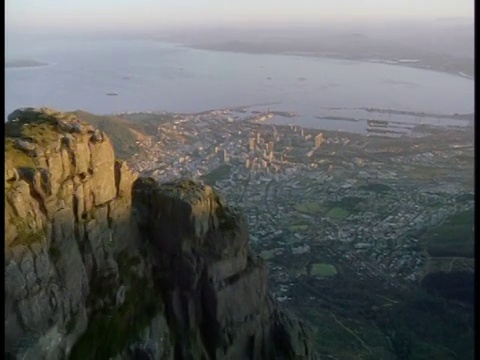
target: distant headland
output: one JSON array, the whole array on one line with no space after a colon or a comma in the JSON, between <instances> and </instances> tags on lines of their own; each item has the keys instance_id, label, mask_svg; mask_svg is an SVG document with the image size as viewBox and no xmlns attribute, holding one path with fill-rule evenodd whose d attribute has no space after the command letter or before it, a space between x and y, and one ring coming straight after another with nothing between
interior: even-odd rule
<instances>
[{"instance_id":1,"label":"distant headland","mask_svg":"<svg viewBox=\"0 0 480 360\"><path fill-rule=\"evenodd\" d=\"M16 68L35 67L48 66L50 64L34 60L26 59L15 59L13 60L6 60L5 63L5 68Z\"/></svg>"}]
</instances>

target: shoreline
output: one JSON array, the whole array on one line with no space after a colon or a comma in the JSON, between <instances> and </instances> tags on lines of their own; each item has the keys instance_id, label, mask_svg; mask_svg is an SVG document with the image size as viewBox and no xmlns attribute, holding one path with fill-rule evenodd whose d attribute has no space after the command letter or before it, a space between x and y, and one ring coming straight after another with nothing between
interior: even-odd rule
<instances>
[{"instance_id":1,"label":"shoreline","mask_svg":"<svg viewBox=\"0 0 480 360\"><path fill-rule=\"evenodd\" d=\"M293 126L297 126L306 130L311 131L311 130L334 134L348 134L354 136L374 136L384 138L397 138L401 136L412 137L419 137L415 133L422 129L428 129L434 131L439 129L450 130L459 130L466 131L468 125L453 124L413 123L398 121L386 121L386 127L377 127L377 123L382 123L382 120L369 124L372 120L365 118L346 118L339 119L325 118L315 116L317 120L336 121L364 122L367 125L360 129L334 129L322 126L302 125L293 123L289 124L283 123L270 119L260 122L266 125L282 128L287 128ZM106 116L123 116L127 117L140 114L148 114L153 115L170 114L175 118L185 116L191 117L198 116L203 116L220 112L237 113L237 112L244 113L246 112L237 110L246 109L256 106L245 105L234 107L217 109L198 112L187 113L165 112L127 112L103 115ZM265 116L266 112L253 111L246 111L250 114L243 118L237 118L235 122L241 122L243 121L254 124L259 124L258 117ZM269 111L279 117L298 117L298 115L292 116L287 116L282 114L294 114L287 111ZM452 120L459 120L457 119L448 117L448 115L443 115Z\"/></svg>"},{"instance_id":2,"label":"shoreline","mask_svg":"<svg viewBox=\"0 0 480 360\"><path fill-rule=\"evenodd\" d=\"M470 73L470 71L457 65L455 69L449 70L443 69L442 67L423 62L419 59L405 61L406 57L399 57L398 59L386 58L380 58L377 56L374 58L365 58L360 56L336 53L334 55L331 50L323 53L292 51L287 50L283 51L266 50L264 51L256 49L232 49L224 48L225 44L196 45L165 39L152 41L168 43L182 48L209 51L256 55L273 55L292 56L306 58L344 60L356 61L364 63L374 63L397 66L438 72L452 75L474 81L474 73Z\"/></svg>"},{"instance_id":3,"label":"shoreline","mask_svg":"<svg viewBox=\"0 0 480 360\"><path fill-rule=\"evenodd\" d=\"M52 64L34 60L26 60L21 59L17 60L11 60L5 61L5 65L4 66L5 70L12 69L22 69L37 68L42 67L49 66Z\"/></svg>"}]
</instances>

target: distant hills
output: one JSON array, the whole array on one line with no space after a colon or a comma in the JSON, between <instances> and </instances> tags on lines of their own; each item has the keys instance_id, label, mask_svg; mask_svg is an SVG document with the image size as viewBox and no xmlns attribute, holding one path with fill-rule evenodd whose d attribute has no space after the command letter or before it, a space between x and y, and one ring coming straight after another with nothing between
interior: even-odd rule
<instances>
[{"instance_id":1,"label":"distant hills","mask_svg":"<svg viewBox=\"0 0 480 360\"><path fill-rule=\"evenodd\" d=\"M50 64L34 60L26 59L15 59L13 60L6 60L5 63L5 68L16 68L35 67L47 66Z\"/></svg>"}]
</instances>

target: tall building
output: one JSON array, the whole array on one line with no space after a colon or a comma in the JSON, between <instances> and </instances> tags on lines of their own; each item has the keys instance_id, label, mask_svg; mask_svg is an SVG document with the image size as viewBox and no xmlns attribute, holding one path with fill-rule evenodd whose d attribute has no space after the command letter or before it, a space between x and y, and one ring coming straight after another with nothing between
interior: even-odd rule
<instances>
[{"instance_id":1,"label":"tall building","mask_svg":"<svg viewBox=\"0 0 480 360\"><path fill-rule=\"evenodd\" d=\"M273 125L272 124L273 130L273 134L274 140L278 142L280 138L280 136L279 132L278 132L276 127Z\"/></svg>"},{"instance_id":2,"label":"tall building","mask_svg":"<svg viewBox=\"0 0 480 360\"><path fill-rule=\"evenodd\" d=\"M267 149L268 153L272 153L274 150L274 143L275 142L272 141L268 142L267 147Z\"/></svg>"},{"instance_id":3,"label":"tall building","mask_svg":"<svg viewBox=\"0 0 480 360\"><path fill-rule=\"evenodd\" d=\"M271 163L274 159L274 155L273 151L269 153L269 160Z\"/></svg>"},{"instance_id":4,"label":"tall building","mask_svg":"<svg viewBox=\"0 0 480 360\"><path fill-rule=\"evenodd\" d=\"M255 139L254 137L250 137L249 140L249 149L250 151L254 151L255 149Z\"/></svg>"},{"instance_id":5,"label":"tall building","mask_svg":"<svg viewBox=\"0 0 480 360\"><path fill-rule=\"evenodd\" d=\"M223 152L223 163L229 163L229 156L226 149L224 149Z\"/></svg>"},{"instance_id":6,"label":"tall building","mask_svg":"<svg viewBox=\"0 0 480 360\"><path fill-rule=\"evenodd\" d=\"M323 137L323 133L319 133L315 138L315 148L319 148L322 144L325 141Z\"/></svg>"},{"instance_id":7,"label":"tall building","mask_svg":"<svg viewBox=\"0 0 480 360\"><path fill-rule=\"evenodd\" d=\"M261 135L258 131L257 134L256 138L257 144L260 144L261 140Z\"/></svg>"}]
</instances>

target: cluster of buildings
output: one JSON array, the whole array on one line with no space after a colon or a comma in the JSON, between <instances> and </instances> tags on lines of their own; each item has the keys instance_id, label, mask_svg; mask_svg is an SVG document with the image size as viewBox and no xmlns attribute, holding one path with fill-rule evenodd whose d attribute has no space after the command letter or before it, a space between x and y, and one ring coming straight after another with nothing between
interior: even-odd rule
<instances>
[{"instance_id":1,"label":"cluster of buildings","mask_svg":"<svg viewBox=\"0 0 480 360\"><path fill-rule=\"evenodd\" d=\"M270 123L276 118L264 113L257 114L224 110L197 115L184 115L176 121L159 125L158 133L152 136L150 145L145 144L143 154L132 159L131 166L138 171L162 181L180 177L187 177L201 180L210 175L209 180L227 197L228 201L242 207L248 222L252 247L268 261L272 278L278 285L279 297L288 299L288 288L298 277L308 275L311 264L319 262L349 266L359 277L366 276L381 278L392 286L401 286L419 280L426 260L424 250L419 242L419 233L439 224L453 214L473 208L473 201L457 201L459 194L474 192L460 179L473 178L473 150L469 145L471 135L457 130L447 130L439 137L385 139L354 134L306 129L296 125L282 126ZM468 145L455 148L445 145L445 138ZM288 267L292 259L300 259L304 269ZM466 159L471 156L472 162L457 162L459 156ZM449 169L438 175L436 168Z\"/></svg>"}]
</instances>

